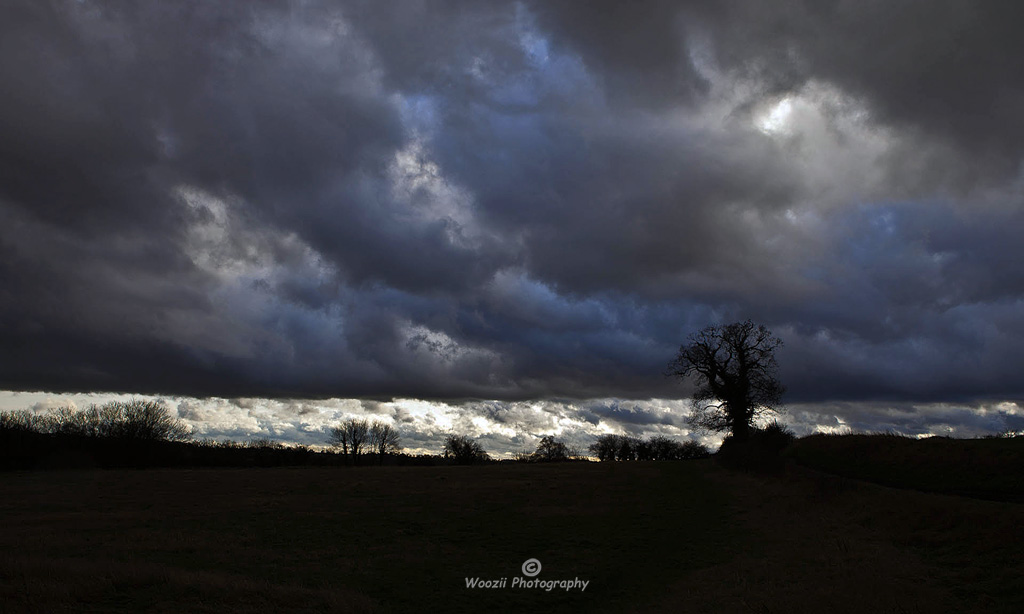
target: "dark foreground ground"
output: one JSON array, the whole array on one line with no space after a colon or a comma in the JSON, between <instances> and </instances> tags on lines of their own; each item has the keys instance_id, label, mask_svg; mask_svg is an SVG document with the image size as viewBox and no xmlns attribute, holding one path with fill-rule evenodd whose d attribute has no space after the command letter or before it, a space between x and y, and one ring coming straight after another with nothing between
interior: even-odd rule
<instances>
[{"instance_id":1,"label":"dark foreground ground","mask_svg":"<svg viewBox=\"0 0 1024 614\"><path fill-rule=\"evenodd\" d=\"M329 467L229 469L97 470L0 473L0 610L7 612L814 612L1024 612L1024 508L1020 504L889 488L791 466L778 476L759 476L729 471L707 460L689 462L498 465L471 467ZM537 580L588 580L586 591L511 587L530 557L543 564ZM505 589L466 589L466 578L506 579Z\"/></svg>"}]
</instances>

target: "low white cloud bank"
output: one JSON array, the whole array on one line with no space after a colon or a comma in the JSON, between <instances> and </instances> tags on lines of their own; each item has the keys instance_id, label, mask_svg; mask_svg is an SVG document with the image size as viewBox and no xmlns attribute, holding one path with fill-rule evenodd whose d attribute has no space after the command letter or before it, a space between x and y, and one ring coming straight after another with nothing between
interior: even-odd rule
<instances>
[{"instance_id":1,"label":"low white cloud bank","mask_svg":"<svg viewBox=\"0 0 1024 614\"><path fill-rule=\"evenodd\" d=\"M661 435L682 441L692 439L716 448L722 435L694 433L685 423L690 402L676 399L627 400L609 399L529 401L516 402L488 401L453 403L407 399L380 401L349 399L304 400L237 399L171 397L163 399L171 413L191 429L193 438L220 441L266 439L286 444L326 447L328 429L347 419L377 420L393 425L399 432L405 452L412 454L439 454L447 434L462 434L477 440L493 457L504 458L535 450L543 436L553 436L583 453L599 436L611 433L642 437ZM980 405L859 403L795 404L777 418L800 436L821 432L897 432L912 436L980 437L1003 432L1024 430L1024 405L1014 401L998 401ZM81 407L134 397L127 395L22 393L1 392L0 410L25 410L42 413L61 406Z\"/></svg>"}]
</instances>

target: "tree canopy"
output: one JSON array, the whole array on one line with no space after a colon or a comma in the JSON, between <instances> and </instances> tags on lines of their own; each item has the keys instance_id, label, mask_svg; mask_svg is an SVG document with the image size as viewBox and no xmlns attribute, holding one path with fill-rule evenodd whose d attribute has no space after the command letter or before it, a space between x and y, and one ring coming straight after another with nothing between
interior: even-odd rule
<instances>
[{"instance_id":1,"label":"tree canopy","mask_svg":"<svg viewBox=\"0 0 1024 614\"><path fill-rule=\"evenodd\" d=\"M784 344L765 327L748 321L723 325L709 326L690 336L687 343L680 347L677 357L669 363L667 374L683 380L694 379L697 387L693 394L694 409L687 421L694 427L711 431L730 431L735 440L742 441L747 439L752 424L759 415L781 411L781 399L785 389L776 377L778 367L774 353Z\"/></svg>"},{"instance_id":2,"label":"tree canopy","mask_svg":"<svg viewBox=\"0 0 1024 614\"><path fill-rule=\"evenodd\" d=\"M484 462L489 460L489 456L484 450L480 444L472 440L466 436L450 434L446 437L445 444L442 453L443 458L452 459L457 464L474 464Z\"/></svg>"}]
</instances>

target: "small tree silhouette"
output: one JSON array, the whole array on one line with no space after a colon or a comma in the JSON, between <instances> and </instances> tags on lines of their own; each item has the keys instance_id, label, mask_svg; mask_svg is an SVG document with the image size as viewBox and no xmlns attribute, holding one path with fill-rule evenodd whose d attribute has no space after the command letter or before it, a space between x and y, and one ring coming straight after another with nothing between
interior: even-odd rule
<instances>
[{"instance_id":1,"label":"small tree silhouette","mask_svg":"<svg viewBox=\"0 0 1024 614\"><path fill-rule=\"evenodd\" d=\"M337 426L332 428L329 433L328 441L333 446L342 448L342 453L351 459L354 465L358 463L358 458L369 438L369 423L365 420L350 419Z\"/></svg>"},{"instance_id":2,"label":"small tree silhouette","mask_svg":"<svg viewBox=\"0 0 1024 614\"><path fill-rule=\"evenodd\" d=\"M451 459L458 464L473 464L487 461L490 457L488 455L479 444L465 436L456 435L452 434L447 436L442 454L443 457Z\"/></svg>"},{"instance_id":3,"label":"small tree silhouette","mask_svg":"<svg viewBox=\"0 0 1024 614\"><path fill-rule=\"evenodd\" d=\"M379 463L382 464L385 454L397 452L401 449L399 436L397 432L391 425L377 421L375 421L370 428L369 435L369 441L371 446L377 453L379 457Z\"/></svg>"},{"instance_id":4,"label":"small tree silhouette","mask_svg":"<svg viewBox=\"0 0 1024 614\"><path fill-rule=\"evenodd\" d=\"M570 459L570 455L569 450L566 444L557 440L552 436L546 436L541 439L540 443L532 456L533 460L545 462L551 462L566 461Z\"/></svg>"}]
</instances>

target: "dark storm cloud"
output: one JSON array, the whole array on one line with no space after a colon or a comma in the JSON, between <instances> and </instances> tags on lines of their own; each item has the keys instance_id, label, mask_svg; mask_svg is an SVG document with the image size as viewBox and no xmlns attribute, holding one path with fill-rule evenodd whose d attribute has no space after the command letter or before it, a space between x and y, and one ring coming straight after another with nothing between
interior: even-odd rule
<instances>
[{"instance_id":1,"label":"dark storm cloud","mask_svg":"<svg viewBox=\"0 0 1024 614\"><path fill-rule=\"evenodd\" d=\"M782 91L798 89L801 84L812 79L829 81L868 101L876 120L919 131L924 140L937 140L954 149L982 157L970 165L975 172L1017 172L1020 140L1024 137L1024 120L1019 111L1024 98L1024 82L1019 78L1024 68L1024 43L1015 27L1024 17L1024 6L1014 2L916 1L892 2L794 1L771 4L744 0L725 4L729 7L717 14L723 62L765 77L766 86Z\"/></svg>"},{"instance_id":2,"label":"dark storm cloud","mask_svg":"<svg viewBox=\"0 0 1024 614\"><path fill-rule=\"evenodd\" d=\"M0 300L0 386L10 389L97 390L195 395L296 397L571 399L542 414L515 404L465 404L464 427L476 416L531 432L551 431L565 418L632 431L678 428L677 417L617 400L576 404L572 399L682 397L690 391L660 374L686 335L707 324L752 318L770 325L788 344L779 361L793 401L960 402L1021 397L1019 346L1024 339L1020 154L1024 84L1014 5L995 3L720 3L256 2L10 2L0 14Z\"/></svg>"},{"instance_id":3,"label":"dark storm cloud","mask_svg":"<svg viewBox=\"0 0 1024 614\"><path fill-rule=\"evenodd\" d=\"M706 92L707 84L689 60L687 43L688 29L703 11L698 10L702 2L682 3L666 0L656 0L640 3L624 3L610 0L589 3L585 9L570 2L531 2L540 26L551 37L553 49L565 48L579 54L589 69L601 79L610 98L625 105L640 105L644 107L659 107L685 101Z\"/></svg>"}]
</instances>

